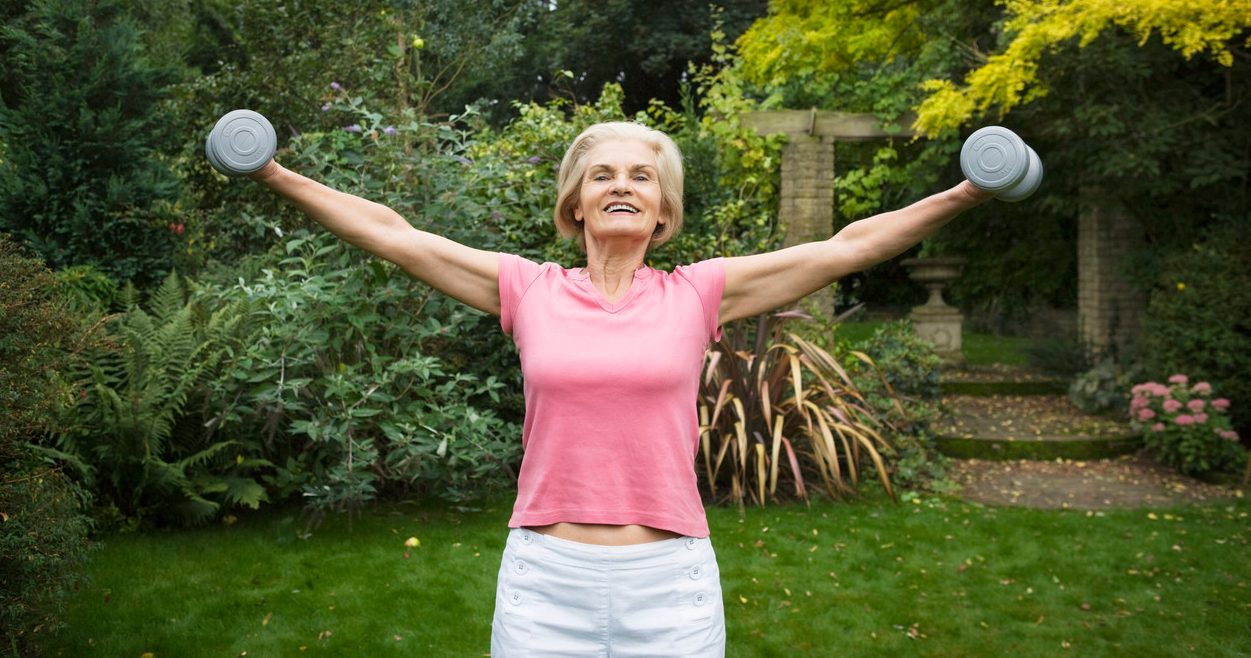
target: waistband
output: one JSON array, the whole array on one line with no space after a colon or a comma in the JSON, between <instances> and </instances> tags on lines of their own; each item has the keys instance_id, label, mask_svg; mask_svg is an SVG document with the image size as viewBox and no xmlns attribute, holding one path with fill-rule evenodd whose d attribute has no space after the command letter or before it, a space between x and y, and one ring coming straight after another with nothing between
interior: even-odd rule
<instances>
[{"instance_id":1,"label":"waistband","mask_svg":"<svg viewBox=\"0 0 1251 658\"><path fill-rule=\"evenodd\" d=\"M548 557L568 564L599 568L620 569L637 568L671 563L675 560L686 560L697 555L713 552L710 538L681 537L640 544L613 546L589 544L563 539L535 532L526 528L511 528L507 540L510 545L519 550L532 547L542 550Z\"/></svg>"}]
</instances>

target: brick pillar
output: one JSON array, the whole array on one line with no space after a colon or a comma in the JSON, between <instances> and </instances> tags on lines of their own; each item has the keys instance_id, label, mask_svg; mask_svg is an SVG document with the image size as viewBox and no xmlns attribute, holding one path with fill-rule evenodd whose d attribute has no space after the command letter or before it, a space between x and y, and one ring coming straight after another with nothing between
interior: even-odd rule
<instances>
[{"instance_id":1,"label":"brick pillar","mask_svg":"<svg viewBox=\"0 0 1251 658\"><path fill-rule=\"evenodd\" d=\"M783 147L781 177L780 219L785 223L784 247L817 240L823 240L832 236L832 220L834 213L833 183L834 179L834 140L818 136L793 135Z\"/></svg>"},{"instance_id":2,"label":"brick pillar","mask_svg":"<svg viewBox=\"0 0 1251 658\"><path fill-rule=\"evenodd\" d=\"M833 235L834 198L833 192L834 172L834 139L819 136L792 135L782 150L781 181L779 212L781 221L785 223L783 248L808 242L827 239ZM814 302L826 315L832 315L835 308L834 296L827 291L819 291L806 298Z\"/></svg>"},{"instance_id":3,"label":"brick pillar","mask_svg":"<svg viewBox=\"0 0 1251 658\"><path fill-rule=\"evenodd\" d=\"M1145 308L1145 296L1133 288L1123 274L1124 260L1141 241L1137 225L1124 206L1098 188L1084 187L1079 191L1078 284L1078 320L1080 337L1084 346L1091 355L1097 356L1121 351L1138 336L1139 322Z\"/></svg>"}]
</instances>

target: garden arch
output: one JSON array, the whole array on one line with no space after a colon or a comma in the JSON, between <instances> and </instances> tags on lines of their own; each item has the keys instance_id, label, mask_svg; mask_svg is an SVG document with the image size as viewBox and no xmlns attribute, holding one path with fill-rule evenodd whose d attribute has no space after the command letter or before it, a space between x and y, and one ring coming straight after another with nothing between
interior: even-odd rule
<instances>
[{"instance_id":1,"label":"garden arch","mask_svg":"<svg viewBox=\"0 0 1251 658\"><path fill-rule=\"evenodd\" d=\"M745 123L761 135L783 133L789 138L783 148L779 213L786 223L783 247L827 238L832 234L834 210L835 143L842 141L858 142L912 136L916 133L907 128L885 131L881 120L873 114L811 110L756 111L745 116ZM1114 352L1127 346L1136 336L1145 304L1142 294L1134 290L1122 272L1122 263L1136 246L1134 223L1127 210L1096 188L1084 188L1079 191L1078 282L1078 338L1091 355ZM909 126L913 123L903 116L898 125Z\"/></svg>"}]
</instances>

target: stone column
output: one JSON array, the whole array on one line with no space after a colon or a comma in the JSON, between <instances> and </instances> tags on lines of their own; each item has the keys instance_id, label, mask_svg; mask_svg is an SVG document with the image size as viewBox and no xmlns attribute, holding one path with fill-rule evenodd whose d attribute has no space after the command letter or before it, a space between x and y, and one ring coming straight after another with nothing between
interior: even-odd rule
<instances>
[{"instance_id":1,"label":"stone column","mask_svg":"<svg viewBox=\"0 0 1251 658\"><path fill-rule=\"evenodd\" d=\"M781 168L780 217L785 224L784 247L832 237L834 206L833 184L834 178L834 141L819 136L793 135L783 147Z\"/></svg>"},{"instance_id":2,"label":"stone column","mask_svg":"<svg viewBox=\"0 0 1251 658\"><path fill-rule=\"evenodd\" d=\"M1145 308L1145 295L1133 288L1123 273L1126 258L1141 242L1138 227L1126 208L1110 195L1095 187L1083 187L1079 192L1078 281L1078 317L1079 335L1083 345L1092 356L1118 353L1138 336L1139 322Z\"/></svg>"}]
</instances>

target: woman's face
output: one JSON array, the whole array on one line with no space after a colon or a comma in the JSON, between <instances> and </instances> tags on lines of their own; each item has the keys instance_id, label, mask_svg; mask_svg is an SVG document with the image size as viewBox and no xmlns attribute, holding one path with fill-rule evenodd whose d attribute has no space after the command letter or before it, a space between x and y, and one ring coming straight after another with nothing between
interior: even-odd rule
<instances>
[{"instance_id":1,"label":"woman's face","mask_svg":"<svg viewBox=\"0 0 1251 658\"><path fill-rule=\"evenodd\" d=\"M662 200L656 156L652 148L642 141L626 139L615 139L599 142L584 155L587 164L582 180L578 202L574 209L574 219L583 223L588 242L616 238L630 238L650 240L658 224L663 224L667 218L662 215Z\"/></svg>"}]
</instances>

